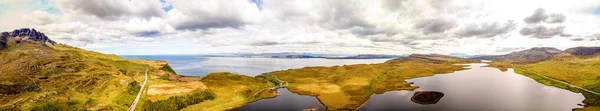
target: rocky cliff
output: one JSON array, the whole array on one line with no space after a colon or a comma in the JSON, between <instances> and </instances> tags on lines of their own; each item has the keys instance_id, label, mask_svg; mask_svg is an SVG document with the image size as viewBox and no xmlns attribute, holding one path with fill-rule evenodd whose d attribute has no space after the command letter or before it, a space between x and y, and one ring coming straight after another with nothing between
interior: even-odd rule
<instances>
[{"instance_id":1,"label":"rocky cliff","mask_svg":"<svg viewBox=\"0 0 600 111\"><path fill-rule=\"evenodd\" d=\"M570 48L564 51L567 53L569 53L573 55L593 55L600 52L600 47L573 47L575 48Z\"/></svg>"},{"instance_id":2,"label":"rocky cliff","mask_svg":"<svg viewBox=\"0 0 600 111\"><path fill-rule=\"evenodd\" d=\"M32 28L33 29L26 28L22 28L20 29L16 29L12 31L6 32L2 32L0 35L0 50L4 49L4 48L8 47L7 44L9 38L14 38L19 37L26 40L30 40L35 42L39 42L43 44L48 43L52 44L56 44L57 43L51 40L43 33L39 32Z\"/></svg>"}]
</instances>

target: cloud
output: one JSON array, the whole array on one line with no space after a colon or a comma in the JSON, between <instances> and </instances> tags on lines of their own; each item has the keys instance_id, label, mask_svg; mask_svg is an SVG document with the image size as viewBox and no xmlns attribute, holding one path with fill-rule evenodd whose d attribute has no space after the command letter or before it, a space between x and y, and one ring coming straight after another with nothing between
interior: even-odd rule
<instances>
[{"instance_id":1,"label":"cloud","mask_svg":"<svg viewBox=\"0 0 600 111\"><path fill-rule=\"evenodd\" d=\"M569 40L573 41L583 41L585 39L583 38L573 38Z\"/></svg>"},{"instance_id":2,"label":"cloud","mask_svg":"<svg viewBox=\"0 0 600 111\"><path fill-rule=\"evenodd\" d=\"M415 28L420 29L422 29L423 34L424 34L441 33L451 29L457 26L457 23L451 20L440 18L436 18L434 19L426 19L422 20L415 24Z\"/></svg>"},{"instance_id":3,"label":"cloud","mask_svg":"<svg viewBox=\"0 0 600 111\"><path fill-rule=\"evenodd\" d=\"M197 1L177 0L172 2L173 7L176 7L168 12L169 17L168 21L170 25L179 30L205 30L211 28L238 28L245 25L254 23L260 20L259 15L261 15L259 9L256 8L256 4L248 1L240 0L225 1L217 0Z\"/></svg>"},{"instance_id":4,"label":"cloud","mask_svg":"<svg viewBox=\"0 0 600 111\"><path fill-rule=\"evenodd\" d=\"M131 0L127 1L123 0L83 0L85 1L79 0L57 0L56 2L60 9L64 11L70 11L78 13L92 15L100 18L112 20L125 18L130 17L139 17L143 18L160 17L167 15L162 9L161 3L157 0L153 1Z\"/></svg>"},{"instance_id":5,"label":"cloud","mask_svg":"<svg viewBox=\"0 0 600 111\"><path fill-rule=\"evenodd\" d=\"M554 28L548 28L544 26L531 26L527 27L523 27L520 31L520 34L527 36L530 36L535 38L544 39L551 38L554 36L563 34L564 26L552 27Z\"/></svg>"},{"instance_id":6,"label":"cloud","mask_svg":"<svg viewBox=\"0 0 600 111\"><path fill-rule=\"evenodd\" d=\"M566 16L562 14L551 14L550 13L549 18L546 22L551 23L561 23L565 22Z\"/></svg>"},{"instance_id":7,"label":"cloud","mask_svg":"<svg viewBox=\"0 0 600 111\"><path fill-rule=\"evenodd\" d=\"M519 50L526 49L526 47L501 47L503 48L498 48L494 51L497 52L504 53L509 52L513 52Z\"/></svg>"},{"instance_id":8,"label":"cloud","mask_svg":"<svg viewBox=\"0 0 600 111\"><path fill-rule=\"evenodd\" d=\"M252 46L267 46L276 45L283 44L278 42L272 41L258 41L260 42L256 42L249 44Z\"/></svg>"},{"instance_id":9,"label":"cloud","mask_svg":"<svg viewBox=\"0 0 600 111\"><path fill-rule=\"evenodd\" d=\"M457 52L496 53L494 49L511 45L511 47L558 46L564 48L573 44L595 43L600 37L586 35L597 33L600 26L591 24L600 24L599 14L588 12L598 7L598 0L555 1L534 0L530 1L508 0L498 1L474 0L467 2L460 0L378 0L374 1L346 0L226 0L207 0L203 1L181 0L91 0L87 1L65 0L52 0L44 5L37 5L46 0L6 0L0 3L0 29L11 30L15 28L30 27L48 34L50 38L62 43L88 47L102 47L150 45L154 47L162 47L180 44L195 45L197 53L212 52L295 51L331 51L345 53L432 53ZM165 49L152 49L159 53L179 53L176 51ZM547 38L542 40L536 38Z\"/></svg>"},{"instance_id":10,"label":"cloud","mask_svg":"<svg viewBox=\"0 0 600 111\"><path fill-rule=\"evenodd\" d=\"M544 22L549 23L561 23L565 22L566 18L566 17L564 14L554 13L547 15L549 14L546 14L545 10L541 8L539 8L535 10L533 14L525 18L524 17L524 22L528 24L536 24Z\"/></svg>"},{"instance_id":11,"label":"cloud","mask_svg":"<svg viewBox=\"0 0 600 111\"><path fill-rule=\"evenodd\" d=\"M549 18L547 14L546 14L544 9L540 8L539 8L535 10L533 14L525 18L524 21L529 24L533 24L540 23L543 21L544 21Z\"/></svg>"},{"instance_id":12,"label":"cloud","mask_svg":"<svg viewBox=\"0 0 600 111\"><path fill-rule=\"evenodd\" d=\"M488 23L488 22L480 24L470 24L463 27L457 30L455 34L459 36L460 37L472 37L487 38L494 37L500 35L505 34L515 29L515 27L516 23L512 21L507 21L506 23L502 23L496 22Z\"/></svg>"}]
</instances>

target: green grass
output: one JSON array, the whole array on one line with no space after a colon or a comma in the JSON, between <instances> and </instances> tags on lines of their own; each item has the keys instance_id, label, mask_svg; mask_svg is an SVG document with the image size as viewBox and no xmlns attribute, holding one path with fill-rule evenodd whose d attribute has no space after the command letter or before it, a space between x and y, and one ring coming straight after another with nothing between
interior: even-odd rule
<instances>
[{"instance_id":1,"label":"green grass","mask_svg":"<svg viewBox=\"0 0 600 111\"><path fill-rule=\"evenodd\" d=\"M462 63L475 62L469 60L463 59L432 56L421 56L416 57L412 56L405 58L395 59L379 64L362 64L327 67L308 67L297 69L278 71L263 74L266 75L274 75L280 79L289 83L288 89L293 92L302 95L307 95L316 96L323 104L327 106L328 110L353 110L359 107L366 102L371 95L375 93L382 93L394 90L413 90L418 86L412 86L404 80L406 79L429 76L436 74L450 73L459 70L464 70L463 66L451 64L458 63Z\"/></svg>"},{"instance_id":2,"label":"green grass","mask_svg":"<svg viewBox=\"0 0 600 111\"><path fill-rule=\"evenodd\" d=\"M230 108L238 107L251 102L259 100L259 99L275 97L276 95L268 89L276 86L272 83L269 80L263 76L252 77L241 75L225 72L218 72L216 73L212 73L208 75L201 80L208 88L216 94L216 99L204 102L194 105L188 107L182 110L208 110L212 111L227 110Z\"/></svg>"},{"instance_id":3,"label":"green grass","mask_svg":"<svg viewBox=\"0 0 600 111\"><path fill-rule=\"evenodd\" d=\"M575 92L581 92L586 98L583 102L586 104L585 108L576 110L589 110L598 109L600 106L600 96L593 94L574 88L562 83L552 81L532 73L535 73L551 78L581 87L590 90L597 92L600 92L600 55L582 56L577 56L566 53L562 53L552 57L551 59L539 62L534 63L518 64L514 64L515 67L517 67L514 72L531 78L537 81L546 85L553 86ZM506 70L506 68L510 68L511 61L495 61L491 64L495 67Z\"/></svg>"},{"instance_id":4,"label":"green grass","mask_svg":"<svg viewBox=\"0 0 600 111\"><path fill-rule=\"evenodd\" d=\"M130 87L129 83L135 83L143 81L143 73L148 66L146 61L132 60L121 58L115 55L98 53L77 48L61 44L44 46L39 43L25 41L17 45L13 39L8 39L9 47L0 51L0 73L4 74L0 78L0 98L0 110L5 109L28 110L35 108L40 108L45 109L44 105L57 103L62 108L68 108L61 104L74 105L76 110L122 110L128 108L136 94L139 87ZM50 101L48 100L66 100L64 101ZM77 100L80 104L73 104ZM171 68L163 68L168 71ZM46 104L37 104L39 103L48 103ZM24 106L22 107L13 107L15 106Z\"/></svg>"},{"instance_id":5,"label":"green grass","mask_svg":"<svg viewBox=\"0 0 600 111\"><path fill-rule=\"evenodd\" d=\"M150 101L149 100L145 102L143 106L145 111L170 111L179 110L184 108L190 105L192 105L208 100L214 100L216 97L214 93L210 91L197 91L193 93L188 95L182 96L174 96L169 98L165 100L159 100L154 102Z\"/></svg>"}]
</instances>

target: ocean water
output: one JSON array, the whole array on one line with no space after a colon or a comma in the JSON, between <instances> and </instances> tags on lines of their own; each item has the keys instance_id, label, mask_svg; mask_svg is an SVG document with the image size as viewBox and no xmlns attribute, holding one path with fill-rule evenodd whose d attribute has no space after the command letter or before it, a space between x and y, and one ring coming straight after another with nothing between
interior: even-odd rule
<instances>
[{"instance_id":1,"label":"ocean water","mask_svg":"<svg viewBox=\"0 0 600 111\"><path fill-rule=\"evenodd\" d=\"M279 58L256 58L234 57L204 57L200 55L122 55L121 57L132 59L137 58L141 58L155 60L166 60L172 68L180 75L193 76L205 76L210 73L215 72L233 72L233 73L251 76L255 76L264 73L281 70L300 68L308 66L334 66L338 65L361 64L382 63L390 59L334 59L312 58L285 59Z\"/></svg>"}]
</instances>

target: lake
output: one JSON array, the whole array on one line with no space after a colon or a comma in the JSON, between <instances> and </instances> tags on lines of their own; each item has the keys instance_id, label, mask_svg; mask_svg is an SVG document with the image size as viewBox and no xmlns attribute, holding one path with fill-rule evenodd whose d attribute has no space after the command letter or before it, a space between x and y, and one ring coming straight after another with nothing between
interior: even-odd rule
<instances>
[{"instance_id":1,"label":"lake","mask_svg":"<svg viewBox=\"0 0 600 111\"><path fill-rule=\"evenodd\" d=\"M503 72L495 68L483 67L488 64L480 63L469 64L468 69L447 74L438 74L433 76L410 79L406 80L421 88L410 91L391 91L381 94L375 94L358 110L365 111L404 110L432 110L489 111L562 111L574 109L583 107L578 105L585 99L581 93L576 93L539 83L530 78L514 73L513 69ZM357 60L347 59L323 59L319 58L303 59L254 58L222 57L208 57L184 55L178 56L162 56L123 56L127 58L143 58L157 60L166 60L173 69L182 75L195 76L204 76L211 72L232 72L245 75L253 76L267 72L297 68L301 68L307 66L329 66L349 64L374 63L381 63L390 59L361 59ZM294 110L311 109L324 110L325 108L315 97L298 95L291 92L284 88L281 88L277 97L257 101L235 109L243 111L250 110L275 111L282 110ZM412 102L410 99L416 91L437 91L445 94L436 104L423 105Z\"/></svg>"},{"instance_id":2,"label":"lake","mask_svg":"<svg viewBox=\"0 0 600 111\"><path fill-rule=\"evenodd\" d=\"M210 73L215 72L233 72L233 73L251 76L255 76L264 73L281 70L300 68L308 66L333 66L338 65L359 64L382 63L390 59L334 59L312 58L285 59L283 58L255 58L233 57L204 57L201 55L122 55L121 57L132 59L135 58L141 58L155 60L166 60L172 68L180 75L193 76L205 76Z\"/></svg>"},{"instance_id":3,"label":"lake","mask_svg":"<svg viewBox=\"0 0 600 111\"><path fill-rule=\"evenodd\" d=\"M585 98L581 93L577 93L539 83L532 79L515 73L513 69L503 72L497 69L488 67L482 67L488 64L471 64L470 69L447 74L440 74L428 77L410 79L406 80L421 87L413 91L392 91L381 94L372 95L369 101L359 110L368 111L395 110L448 110L452 111L456 110L465 111L559 111L569 111L575 108L583 108L579 106ZM442 92L445 94L437 104L423 105L412 102L410 99L416 91L435 91Z\"/></svg>"},{"instance_id":4,"label":"lake","mask_svg":"<svg viewBox=\"0 0 600 111\"><path fill-rule=\"evenodd\" d=\"M447 74L440 74L428 77L410 79L406 80L413 83L421 88L410 91L391 91L381 94L374 94L360 110L363 111L384 111L395 110L418 111L424 110L465 111L566 111L575 108L582 108L582 106L577 106L585 99L582 94L571 92L567 90L541 84L527 77L514 73L514 70L510 69L504 73L495 68L483 67L488 64L469 64L470 69ZM315 97L310 97L298 95L291 93L285 89L279 89L281 95L274 98L261 100L241 107L235 110L247 111L245 110L266 110L270 111L283 110L299 110L311 108L315 108L318 110L323 110ZM437 104L422 105L412 102L410 99L416 91L437 91L445 94Z\"/></svg>"},{"instance_id":5,"label":"lake","mask_svg":"<svg viewBox=\"0 0 600 111\"><path fill-rule=\"evenodd\" d=\"M278 96L274 98L264 99L246 105L235 109L233 110L240 111L300 111L306 109L313 109L321 111L325 110L325 106L321 104L319 100L315 97L309 96L303 96L295 94L291 92L285 88L279 88L278 90L279 94Z\"/></svg>"}]
</instances>

